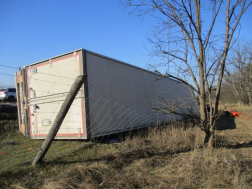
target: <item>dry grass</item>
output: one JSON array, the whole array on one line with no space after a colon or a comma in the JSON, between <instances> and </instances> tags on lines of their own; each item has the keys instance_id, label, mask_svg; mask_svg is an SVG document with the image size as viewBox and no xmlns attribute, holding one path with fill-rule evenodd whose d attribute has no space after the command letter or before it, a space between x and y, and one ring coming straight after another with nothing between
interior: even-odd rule
<instances>
[{"instance_id":1,"label":"dry grass","mask_svg":"<svg viewBox=\"0 0 252 189\"><path fill-rule=\"evenodd\" d=\"M241 174L241 165L238 156L227 150L223 149L197 149L189 154L184 155L180 155L172 160L172 162L167 166L157 171L163 178L164 184L168 182L172 189L173 188L248 188L252 185L248 185L247 182Z\"/></svg>"},{"instance_id":2,"label":"dry grass","mask_svg":"<svg viewBox=\"0 0 252 189\"><path fill-rule=\"evenodd\" d=\"M184 129L171 127L164 130L154 129L145 137L140 136L136 136L131 139L127 139L124 143L117 145L113 152L99 154L95 162L89 163L78 164L65 171L60 180L53 178L46 181L43 188L252 188L251 178L251 172L249 168L249 162L243 162L243 154L238 153L233 149L210 149L201 147L202 133L195 128Z\"/></svg>"},{"instance_id":3,"label":"dry grass","mask_svg":"<svg viewBox=\"0 0 252 189\"><path fill-rule=\"evenodd\" d=\"M241 112L251 112L252 108L251 106L247 105L240 105L236 103L231 104L229 103L220 103L219 108L219 109L231 111L229 110L235 110Z\"/></svg>"},{"instance_id":4,"label":"dry grass","mask_svg":"<svg viewBox=\"0 0 252 189\"><path fill-rule=\"evenodd\" d=\"M46 189L81 188L121 188L125 189L130 188L252 188L252 160L251 153L243 148L234 149L227 139L219 133L221 147L211 149L203 147L204 134L196 127L183 123L174 123L166 127L157 127L149 129L148 131L129 136L126 140L120 143L111 144L95 143L88 143L59 157L54 157L52 152L47 158L45 164L33 168L29 163L16 171L2 172L0 176L1 187L6 188L42 188ZM68 141L61 141L53 147L52 151L61 146L59 143ZM237 136L239 134L237 129Z\"/></svg>"}]
</instances>

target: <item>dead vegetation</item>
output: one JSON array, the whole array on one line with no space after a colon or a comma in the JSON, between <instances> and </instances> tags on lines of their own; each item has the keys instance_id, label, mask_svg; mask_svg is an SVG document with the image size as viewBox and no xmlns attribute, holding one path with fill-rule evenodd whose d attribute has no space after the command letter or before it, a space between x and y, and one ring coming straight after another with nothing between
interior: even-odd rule
<instances>
[{"instance_id":1,"label":"dead vegetation","mask_svg":"<svg viewBox=\"0 0 252 189\"><path fill-rule=\"evenodd\" d=\"M187 123L174 123L166 127L161 127L149 128L147 132L140 132L130 136L120 143L108 144L109 143L81 142L75 141L75 145L80 146L57 157L54 152L61 150L63 146L71 141L60 141L51 148L45 158L44 164L35 167L31 167L32 157L27 160L27 162L20 167L20 161L18 168L5 171L0 171L0 182L2 188L42 188L46 189L61 188L154 188L252 188L252 166L251 147L236 146L232 141L238 139L234 137L242 137L244 125L236 125L236 128L226 128L217 132L217 136L214 141L218 144L215 148L205 148L203 144L204 140L204 134L196 127ZM230 138L227 132L232 132L234 129L237 133ZM15 140L15 138L20 137L19 133L15 133L11 139ZM33 142L34 140L27 139L28 141ZM1 161L5 160L2 155ZM19 149L15 148L17 154ZM226 136L221 133L226 132ZM233 120L238 124L237 120Z\"/></svg>"}]
</instances>

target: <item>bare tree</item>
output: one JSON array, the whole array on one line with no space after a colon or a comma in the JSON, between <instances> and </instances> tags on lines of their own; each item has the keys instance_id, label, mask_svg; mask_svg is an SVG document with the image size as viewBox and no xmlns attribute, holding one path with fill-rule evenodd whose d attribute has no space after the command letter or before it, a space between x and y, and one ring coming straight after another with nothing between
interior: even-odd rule
<instances>
[{"instance_id":1,"label":"bare tree","mask_svg":"<svg viewBox=\"0 0 252 189\"><path fill-rule=\"evenodd\" d=\"M230 58L228 60L229 65L230 63L229 70L227 67L226 71L227 73L225 76L225 81L227 85L229 84L233 90L236 102L239 102L239 104L247 104L252 105L252 72L252 66L251 62L252 56L252 44L248 42L244 44L238 43L234 49L232 49Z\"/></svg>"},{"instance_id":2,"label":"bare tree","mask_svg":"<svg viewBox=\"0 0 252 189\"><path fill-rule=\"evenodd\" d=\"M209 146L213 146L213 137L218 110L221 86L227 58L228 52L230 48L235 40L234 34L238 27L243 14L251 4L251 1L241 0L226 1L220 0L202 1L196 0L124 0L125 7L130 8L132 13L138 16L144 16L148 14L152 15L157 19L159 24L154 29L153 36L148 39L153 45L152 55L162 58L164 61L153 66L155 71L163 77L167 77L172 78L187 85L198 97L200 117L201 122L200 126L206 134L205 143ZM172 67L173 73L159 71L160 66ZM206 95L208 96L210 108L206 109L207 101ZM170 113L166 108L165 112Z\"/></svg>"}]
</instances>

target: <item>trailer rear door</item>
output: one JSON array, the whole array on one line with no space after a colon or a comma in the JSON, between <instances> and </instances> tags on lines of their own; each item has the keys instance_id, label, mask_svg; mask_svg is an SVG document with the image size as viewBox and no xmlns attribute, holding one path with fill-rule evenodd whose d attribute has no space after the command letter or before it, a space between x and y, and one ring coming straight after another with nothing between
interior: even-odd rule
<instances>
[{"instance_id":1,"label":"trailer rear door","mask_svg":"<svg viewBox=\"0 0 252 189\"><path fill-rule=\"evenodd\" d=\"M71 53L51 59L26 67L27 75L28 101L30 124L30 134L31 138L42 139L46 137L68 92L76 77L83 74L82 57L81 51ZM83 85L76 97L65 118L55 138L58 139L75 139L79 138L86 139L86 130L84 117L85 113L85 109L83 100L84 98L84 85Z\"/></svg>"}]
</instances>

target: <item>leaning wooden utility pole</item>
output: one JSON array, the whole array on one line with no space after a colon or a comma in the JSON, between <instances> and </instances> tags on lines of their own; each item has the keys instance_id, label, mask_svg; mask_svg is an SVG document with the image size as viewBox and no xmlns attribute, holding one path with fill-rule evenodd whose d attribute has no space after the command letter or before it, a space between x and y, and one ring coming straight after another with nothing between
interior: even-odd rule
<instances>
[{"instance_id":1,"label":"leaning wooden utility pole","mask_svg":"<svg viewBox=\"0 0 252 189\"><path fill-rule=\"evenodd\" d=\"M43 158L48 150L59 129L69 109L79 90L84 82L86 78L86 75L79 75L81 76L77 76L67 96L60 109L49 132L40 149L32 164L33 166L37 164L37 163L41 163Z\"/></svg>"}]
</instances>

